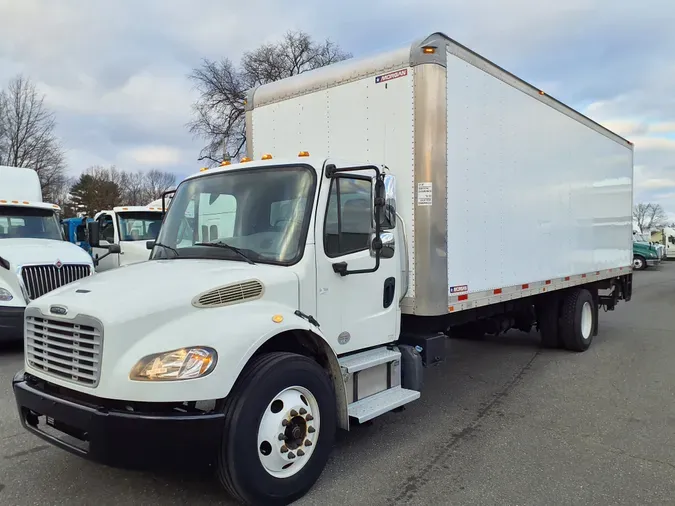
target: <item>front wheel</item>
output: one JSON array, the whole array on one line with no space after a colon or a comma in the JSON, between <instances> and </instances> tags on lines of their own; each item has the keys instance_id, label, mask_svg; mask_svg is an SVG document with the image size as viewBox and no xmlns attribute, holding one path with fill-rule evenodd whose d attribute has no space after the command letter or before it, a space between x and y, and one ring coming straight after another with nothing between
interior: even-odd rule
<instances>
[{"instance_id":1,"label":"front wheel","mask_svg":"<svg viewBox=\"0 0 675 506\"><path fill-rule=\"evenodd\" d=\"M218 460L218 476L222 484L233 496L246 504L285 505L299 499L311 488L322 472L332 449L336 428L336 406L333 385L326 371L312 359L297 354L277 352L256 357L243 373L227 400L225 408L226 423Z\"/></svg>"},{"instance_id":2,"label":"front wheel","mask_svg":"<svg viewBox=\"0 0 675 506\"><path fill-rule=\"evenodd\" d=\"M633 269L636 270L642 270L646 269L647 265L646 259L638 255L635 255L633 259Z\"/></svg>"}]
</instances>

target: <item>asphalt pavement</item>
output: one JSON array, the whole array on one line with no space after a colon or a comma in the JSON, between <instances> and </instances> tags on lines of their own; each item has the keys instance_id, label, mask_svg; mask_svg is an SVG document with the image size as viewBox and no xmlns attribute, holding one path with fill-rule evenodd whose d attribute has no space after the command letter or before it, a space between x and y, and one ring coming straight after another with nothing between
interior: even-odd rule
<instances>
[{"instance_id":1,"label":"asphalt pavement","mask_svg":"<svg viewBox=\"0 0 675 506\"><path fill-rule=\"evenodd\" d=\"M537 335L511 332L505 336L474 341L448 340L449 360L427 371L422 398L399 413L391 413L339 436L332 458L312 492L296 504L385 505L568 505L575 504L618 505L675 504L675 262L635 274L633 301L601 315L600 332L589 351L582 354L539 349ZM87 462L45 443L21 429L11 390L11 378L23 362L21 349L0 349L0 505L117 505L232 504L208 472L180 473L127 471Z\"/></svg>"}]
</instances>

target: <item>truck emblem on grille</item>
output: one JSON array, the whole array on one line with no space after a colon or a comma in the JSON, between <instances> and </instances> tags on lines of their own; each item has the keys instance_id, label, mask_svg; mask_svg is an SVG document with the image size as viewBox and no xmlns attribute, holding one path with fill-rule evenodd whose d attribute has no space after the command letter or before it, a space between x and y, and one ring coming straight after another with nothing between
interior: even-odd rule
<instances>
[{"instance_id":1,"label":"truck emblem on grille","mask_svg":"<svg viewBox=\"0 0 675 506\"><path fill-rule=\"evenodd\" d=\"M57 259L55 263L56 268L59 269L63 266L63 263L59 260L61 259Z\"/></svg>"},{"instance_id":2,"label":"truck emblem on grille","mask_svg":"<svg viewBox=\"0 0 675 506\"><path fill-rule=\"evenodd\" d=\"M67 308L60 306L59 306L54 305L50 307L50 312L54 314L61 315L66 315L67 313Z\"/></svg>"}]
</instances>

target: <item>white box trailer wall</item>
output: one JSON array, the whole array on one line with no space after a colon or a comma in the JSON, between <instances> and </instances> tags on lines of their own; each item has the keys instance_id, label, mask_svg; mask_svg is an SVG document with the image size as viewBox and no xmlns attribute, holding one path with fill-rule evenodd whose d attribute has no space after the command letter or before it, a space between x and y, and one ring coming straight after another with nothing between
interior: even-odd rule
<instances>
[{"instance_id":1,"label":"white box trailer wall","mask_svg":"<svg viewBox=\"0 0 675 506\"><path fill-rule=\"evenodd\" d=\"M630 268L632 257L631 226L633 166L633 144L438 32L408 48L361 60L350 60L252 90L247 101L247 151L255 159L268 152L278 156L295 156L300 149L317 154L383 162L398 179L399 212L407 225L410 259L409 291L401 306L404 313L433 316L586 282L590 278L609 278Z\"/></svg>"}]
</instances>

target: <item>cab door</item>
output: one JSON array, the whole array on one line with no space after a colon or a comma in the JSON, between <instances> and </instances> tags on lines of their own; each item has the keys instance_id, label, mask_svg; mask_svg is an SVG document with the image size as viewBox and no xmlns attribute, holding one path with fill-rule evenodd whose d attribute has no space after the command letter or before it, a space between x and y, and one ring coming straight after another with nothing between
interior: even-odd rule
<instances>
[{"instance_id":1,"label":"cab door","mask_svg":"<svg viewBox=\"0 0 675 506\"><path fill-rule=\"evenodd\" d=\"M398 256L381 255L379 268L369 273L376 265L375 253L371 247L374 230L374 212L375 170L361 170L356 172L340 172L329 178L323 176L318 204L315 229L317 284L317 318L322 330L338 354L393 341L397 338L398 304L399 287L397 278Z\"/></svg>"},{"instance_id":2,"label":"cab door","mask_svg":"<svg viewBox=\"0 0 675 506\"><path fill-rule=\"evenodd\" d=\"M99 243L101 247L92 247L92 254L93 258L100 257L108 253L108 249L104 247L113 244L119 244L119 234L114 214L109 213L101 213L96 217L99 227ZM96 267L96 272L101 272L119 267L120 263L120 254L111 254L101 259Z\"/></svg>"}]
</instances>

